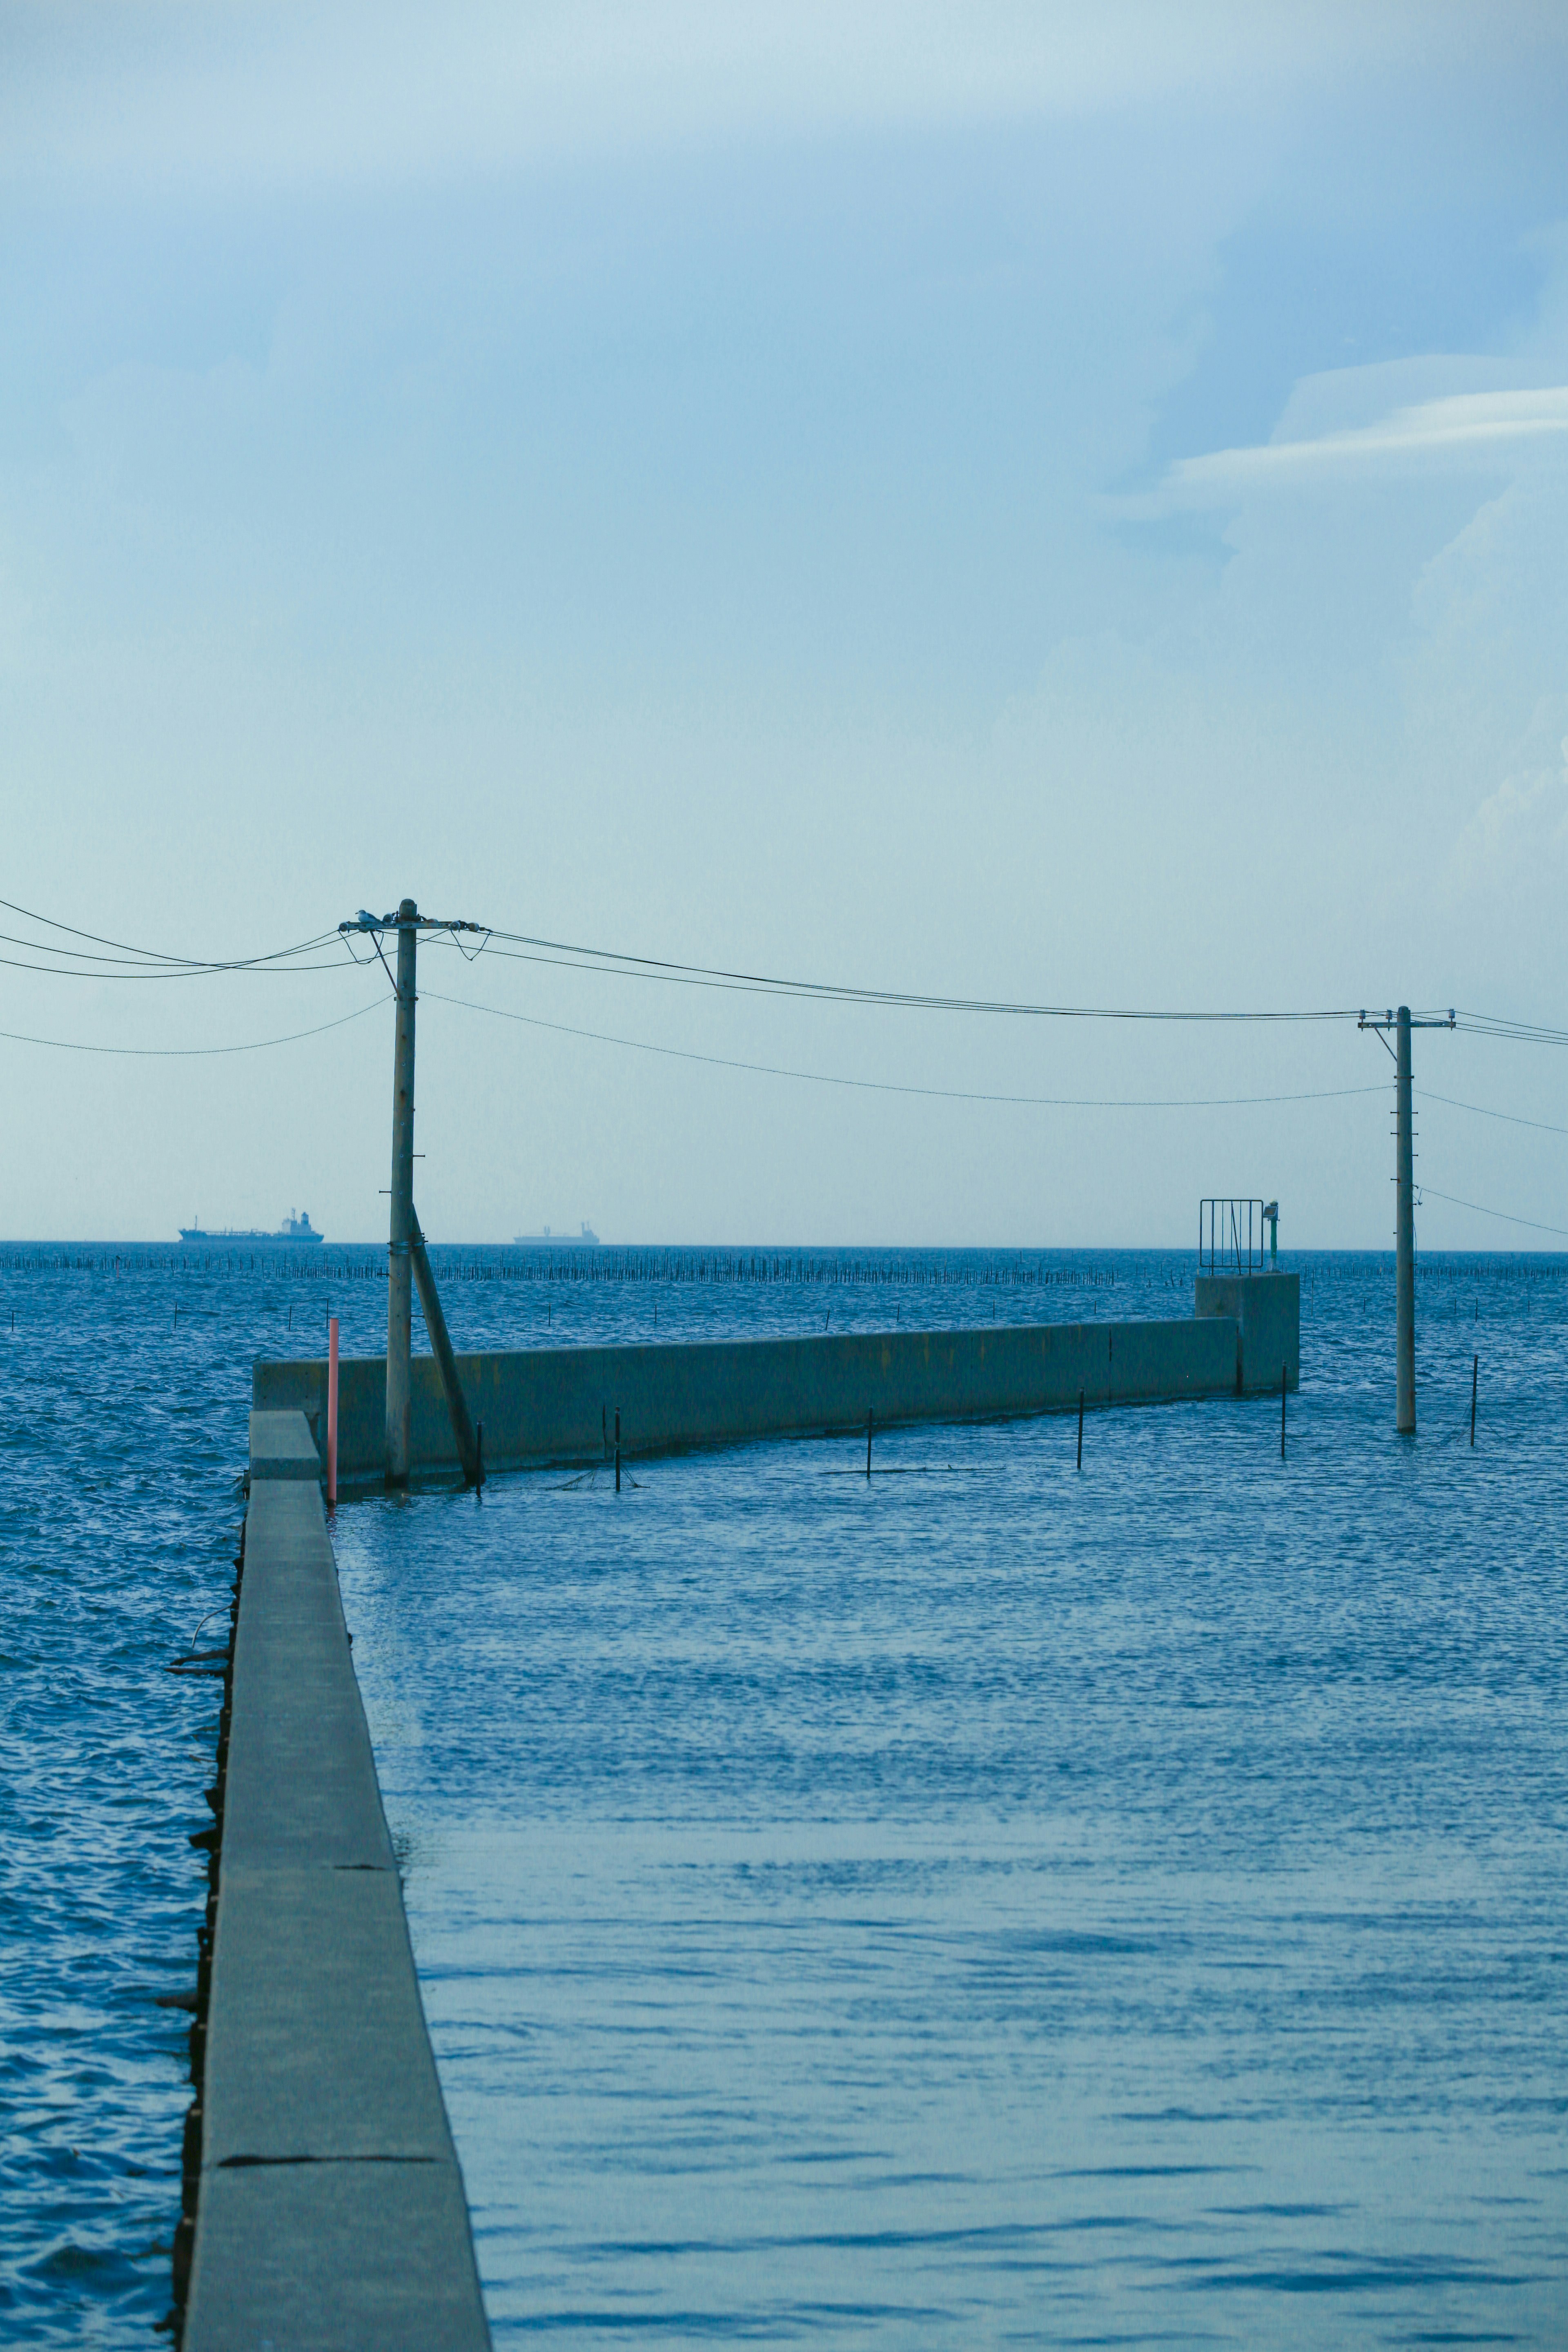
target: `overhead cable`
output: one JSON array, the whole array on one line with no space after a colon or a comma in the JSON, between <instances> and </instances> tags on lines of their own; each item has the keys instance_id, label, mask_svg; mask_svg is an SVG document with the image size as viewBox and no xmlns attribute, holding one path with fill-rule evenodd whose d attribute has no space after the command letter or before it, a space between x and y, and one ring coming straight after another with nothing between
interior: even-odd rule
<instances>
[{"instance_id":1,"label":"overhead cable","mask_svg":"<svg viewBox=\"0 0 1568 2352\"><path fill-rule=\"evenodd\" d=\"M52 942L0 933L0 940L58 959L69 959L87 969L66 975L80 977L169 977L279 968L294 970L329 968L329 964L302 966L292 960L324 949L336 936L329 930L295 945L248 958L200 959L148 950L68 925L1 898L0 908L44 929L59 932L71 940L88 942L86 947L55 946ZM60 965L16 965L14 960L0 958L16 968L58 971ZM340 969L336 959L331 959L330 968ZM112 950L108 954L96 953L97 949Z\"/></svg>"},{"instance_id":2,"label":"overhead cable","mask_svg":"<svg viewBox=\"0 0 1568 2352\"><path fill-rule=\"evenodd\" d=\"M1505 1016L1494 1016L1459 1009L1455 1025L1461 1031L1499 1039L1568 1046L1568 1030L1515 1020Z\"/></svg>"},{"instance_id":3,"label":"overhead cable","mask_svg":"<svg viewBox=\"0 0 1568 2352\"><path fill-rule=\"evenodd\" d=\"M1057 1097L931 1087L846 1076L698 1053L551 1021L422 988L420 1000L442 1003L560 1034L710 1066L845 1088L933 1099L1029 1107L1114 1109L1173 1109L1247 1107L1331 1099L1385 1093L1384 1085L1262 1096L1191 1098Z\"/></svg>"},{"instance_id":4,"label":"overhead cable","mask_svg":"<svg viewBox=\"0 0 1568 2352\"><path fill-rule=\"evenodd\" d=\"M1531 1220L1451 1196L1422 1182L1417 1189L1424 1197L1426 1193L1451 1205L1462 1206L1472 1212L1533 1230L1568 1237L1568 1229Z\"/></svg>"},{"instance_id":5,"label":"overhead cable","mask_svg":"<svg viewBox=\"0 0 1568 2352\"><path fill-rule=\"evenodd\" d=\"M386 1000L379 996L370 1003L327 1023L302 1031L268 1039L220 1045L181 1047L162 1047L115 1045L66 1040L0 1030L0 1039L55 1049L102 1055L165 1058L205 1057L258 1052L313 1037L353 1022L378 1009Z\"/></svg>"},{"instance_id":6,"label":"overhead cable","mask_svg":"<svg viewBox=\"0 0 1568 2352\"><path fill-rule=\"evenodd\" d=\"M176 981L240 974L268 977L286 977L300 973L325 971L342 971L347 969L341 958L330 955L314 961L282 961L276 956L208 963L130 964L119 968L107 960L94 965L79 957L75 962L41 962L0 956L0 967L35 971L49 976L101 982L135 981ZM304 954L303 949L290 952Z\"/></svg>"},{"instance_id":7,"label":"overhead cable","mask_svg":"<svg viewBox=\"0 0 1568 2352\"><path fill-rule=\"evenodd\" d=\"M1221 1024L1354 1021L1360 1008L1295 1011L1201 1011L1078 1005L942 995L926 992L882 990L851 983L823 982L720 968L703 967L492 929L490 952L509 959L684 985L892 1008L1041 1018Z\"/></svg>"},{"instance_id":8,"label":"overhead cable","mask_svg":"<svg viewBox=\"0 0 1568 2352\"><path fill-rule=\"evenodd\" d=\"M1568 1136L1568 1128L1529 1118L1486 1107L1470 1104L1421 1088L1415 1088L1417 1098L1435 1101L1471 1113L1536 1130L1561 1136Z\"/></svg>"}]
</instances>

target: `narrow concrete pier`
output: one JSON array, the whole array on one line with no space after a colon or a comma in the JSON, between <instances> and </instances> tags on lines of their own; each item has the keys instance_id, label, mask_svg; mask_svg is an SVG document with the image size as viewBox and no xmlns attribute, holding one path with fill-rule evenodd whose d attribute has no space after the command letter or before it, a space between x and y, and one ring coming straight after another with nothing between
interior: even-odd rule
<instances>
[{"instance_id":1,"label":"narrow concrete pier","mask_svg":"<svg viewBox=\"0 0 1568 2352\"><path fill-rule=\"evenodd\" d=\"M437 2081L316 1476L316 1447L303 1413L258 1412L251 1416L251 1481L235 1635L216 1875L217 1896L199 2091L200 2150L195 2237L183 2332L184 2352L481 2352L489 2344L460 2174Z\"/></svg>"},{"instance_id":2,"label":"narrow concrete pier","mask_svg":"<svg viewBox=\"0 0 1568 2352\"><path fill-rule=\"evenodd\" d=\"M1077 1410L1080 1391L1089 1408L1279 1391L1283 1368L1292 1387L1299 1378L1300 1279L1295 1274L1201 1286L1196 1315L1187 1318L826 1335L719 1342L552 1348L458 1356L456 1369L473 1424L483 1424L485 1464L492 1469L597 1458L619 1412L624 1453L635 1456L771 1437L865 1431L868 1412L879 1429L909 1423L977 1420ZM338 1475L344 1483L379 1481L385 1474L385 1359L346 1359L340 1366ZM461 1466L436 1360L412 1360L407 1466L416 1475L439 1475ZM258 1410L299 1409L324 1429L327 1365L316 1360L255 1363L252 1402Z\"/></svg>"}]
</instances>

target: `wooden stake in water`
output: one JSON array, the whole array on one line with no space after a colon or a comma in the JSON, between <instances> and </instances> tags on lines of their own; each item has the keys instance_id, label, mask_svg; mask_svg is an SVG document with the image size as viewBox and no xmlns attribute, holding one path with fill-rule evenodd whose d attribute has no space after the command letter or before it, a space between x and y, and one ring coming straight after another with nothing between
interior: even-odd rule
<instances>
[{"instance_id":1,"label":"wooden stake in water","mask_svg":"<svg viewBox=\"0 0 1568 2352\"><path fill-rule=\"evenodd\" d=\"M1479 1352L1473 1356L1472 1377L1472 1392L1469 1443L1473 1449L1475 1443L1477 1408L1477 1399L1479 1381Z\"/></svg>"},{"instance_id":2,"label":"wooden stake in water","mask_svg":"<svg viewBox=\"0 0 1568 2352\"><path fill-rule=\"evenodd\" d=\"M1079 1405L1077 1467L1081 1472L1085 1398L1085 1391L1080 1388Z\"/></svg>"},{"instance_id":3,"label":"wooden stake in water","mask_svg":"<svg viewBox=\"0 0 1568 2352\"><path fill-rule=\"evenodd\" d=\"M871 1475L872 1434L873 1427L873 1412L868 1409L867 1431L867 1463L866 1473L868 1481Z\"/></svg>"},{"instance_id":4,"label":"wooden stake in water","mask_svg":"<svg viewBox=\"0 0 1568 2352\"><path fill-rule=\"evenodd\" d=\"M335 1506L337 1496L340 1328L338 1317L331 1317L329 1320L328 1389L327 1399L327 1498L329 1506Z\"/></svg>"},{"instance_id":5,"label":"wooden stake in water","mask_svg":"<svg viewBox=\"0 0 1568 2352\"><path fill-rule=\"evenodd\" d=\"M1288 1390L1288 1364L1282 1366L1281 1389L1280 1457L1283 1461L1286 1457L1286 1418Z\"/></svg>"},{"instance_id":6,"label":"wooden stake in water","mask_svg":"<svg viewBox=\"0 0 1568 2352\"><path fill-rule=\"evenodd\" d=\"M621 1486L620 1412L617 1407L615 1418L615 1490L618 1495Z\"/></svg>"}]
</instances>

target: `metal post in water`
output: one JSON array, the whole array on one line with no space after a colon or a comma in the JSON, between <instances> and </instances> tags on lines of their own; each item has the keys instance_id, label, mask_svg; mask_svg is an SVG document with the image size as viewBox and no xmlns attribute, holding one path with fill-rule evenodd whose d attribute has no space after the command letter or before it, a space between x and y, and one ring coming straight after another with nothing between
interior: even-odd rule
<instances>
[{"instance_id":1,"label":"metal post in water","mask_svg":"<svg viewBox=\"0 0 1568 2352\"><path fill-rule=\"evenodd\" d=\"M1397 1013L1396 1092L1396 1428L1400 1433L1414 1433L1416 1428L1414 1277L1415 1257L1412 1095L1411 1017L1408 1006L1401 1005Z\"/></svg>"},{"instance_id":2,"label":"metal post in water","mask_svg":"<svg viewBox=\"0 0 1568 2352\"><path fill-rule=\"evenodd\" d=\"M386 1481L391 1486L407 1485L410 1458L412 1268L416 971L418 917L415 900L406 898L399 905L389 1252L388 1326L386 1387Z\"/></svg>"},{"instance_id":3,"label":"metal post in water","mask_svg":"<svg viewBox=\"0 0 1568 2352\"><path fill-rule=\"evenodd\" d=\"M337 1495L340 1325L337 1316L329 1318L328 1391L327 1399L327 1498L329 1506L335 1506Z\"/></svg>"},{"instance_id":4,"label":"metal post in water","mask_svg":"<svg viewBox=\"0 0 1568 2352\"><path fill-rule=\"evenodd\" d=\"M1472 1392L1469 1443L1473 1449L1475 1443L1477 1407L1477 1399L1479 1381L1479 1352L1473 1356L1472 1377Z\"/></svg>"}]
</instances>

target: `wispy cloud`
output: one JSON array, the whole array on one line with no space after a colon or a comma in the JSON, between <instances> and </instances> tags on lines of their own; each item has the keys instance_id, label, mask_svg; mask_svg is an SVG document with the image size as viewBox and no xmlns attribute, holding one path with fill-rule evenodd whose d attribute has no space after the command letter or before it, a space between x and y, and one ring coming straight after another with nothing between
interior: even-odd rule
<instances>
[{"instance_id":1,"label":"wispy cloud","mask_svg":"<svg viewBox=\"0 0 1568 2352\"><path fill-rule=\"evenodd\" d=\"M1450 458L1468 459L1500 456L1510 446L1559 440L1568 435L1568 384L1527 390L1490 391L1449 395L1395 409L1375 423L1305 437L1285 437L1180 460L1169 468L1156 493L1132 503L1144 513L1163 513L1174 507L1212 504L1260 489L1281 488Z\"/></svg>"},{"instance_id":2,"label":"wispy cloud","mask_svg":"<svg viewBox=\"0 0 1568 2352\"><path fill-rule=\"evenodd\" d=\"M422 179L432 173L526 167L565 158L844 129L1071 118L1134 104L1259 101L1272 90L1341 84L1349 72L1421 55L1429 42L1426 14L1404 1L1372 11L1248 6L1247 0L1104 0L1092 10L1061 0L794 0L788 8L744 0L716 8L699 0L456 0L439 11L396 0L236 0L222 9L192 8L186 0L126 0L121 7L17 9L0 0L0 183L202 181L261 185Z\"/></svg>"}]
</instances>

